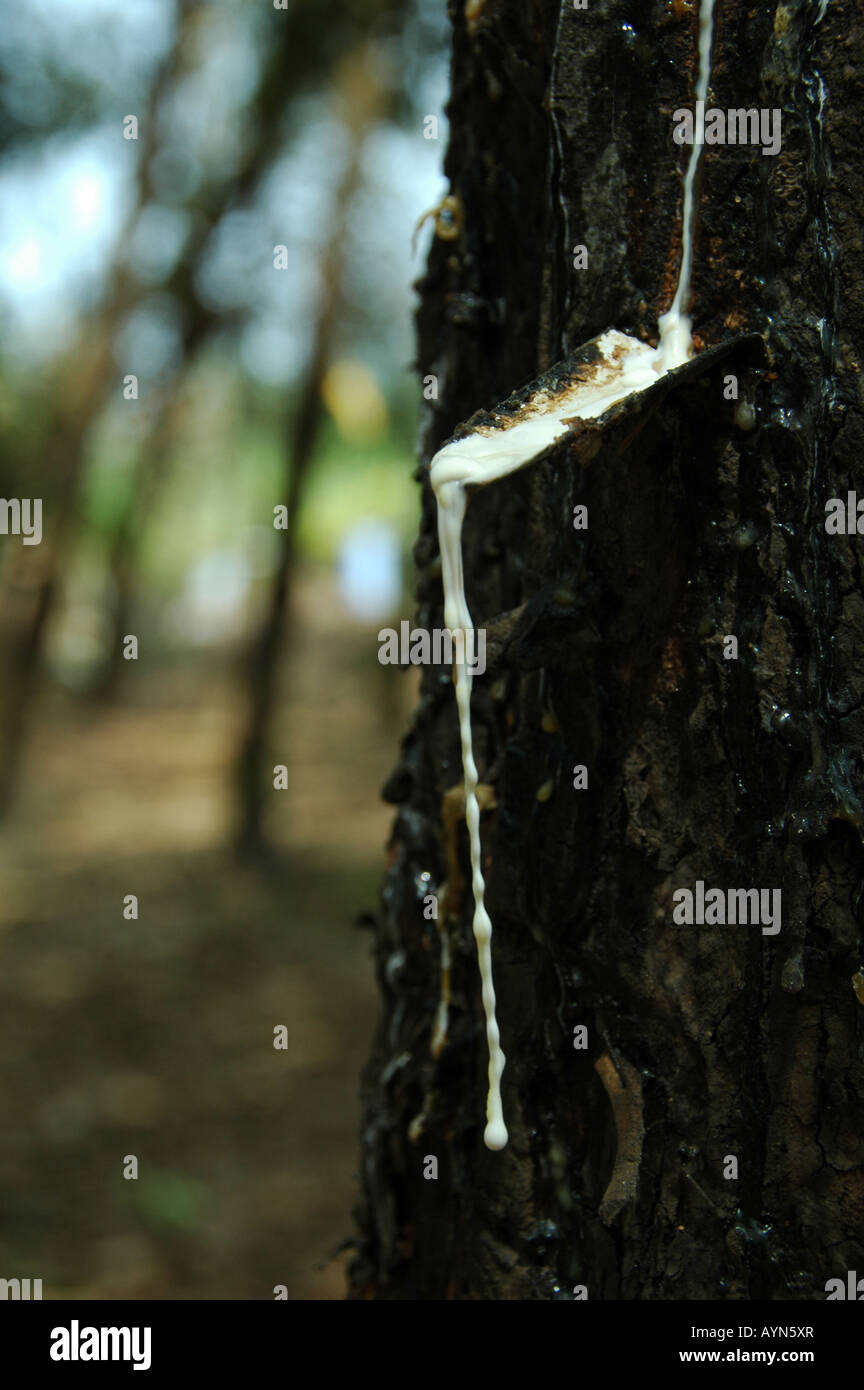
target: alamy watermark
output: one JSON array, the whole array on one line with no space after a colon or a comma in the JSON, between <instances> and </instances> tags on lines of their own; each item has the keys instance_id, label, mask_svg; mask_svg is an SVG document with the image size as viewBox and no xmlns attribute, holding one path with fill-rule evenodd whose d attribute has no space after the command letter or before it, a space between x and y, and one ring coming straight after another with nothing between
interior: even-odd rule
<instances>
[{"instance_id":1,"label":"alamy watermark","mask_svg":"<svg viewBox=\"0 0 864 1390\"><path fill-rule=\"evenodd\" d=\"M826 519L825 528L827 534L845 534L849 535L864 534L864 496L859 500L857 491L848 491L845 501L841 498L831 498L825 504Z\"/></svg>"},{"instance_id":2,"label":"alamy watermark","mask_svg":"<svg viewBox=\"0 0 864 1390\"><path fill-rule=\"evenodd\" d=\"M42 1301L42 1279L18 1278L7 1279L3 1278L0 1282L0 1300L5 1301L9 1300L16 1301Z\"/></svg>"},{"instance_id":3,"label":"alamy watermark","mask_svg":"<svg viewBox=\"0 0 864 1390\"><path fill-rule=\"evenodd\" d=\"M677 925L762 925L762 935L776 935L781 930L781 889L761 889L711 888L706 891L704 881L698 880L694 892L686 887L673 891L673 922Z\"/></svg>"},{"instance_id":4,"label":"alamy watermark","mask_svg":"<svg viewBox=\"0 0 864 1390\"><path fill-rule=\"evenodd\" d=\"M0 498L0 534L21 536L24 545L35 545L40 543L42 538L42 499Z\"/></svg>"},{"instance_id":5,"label":"alamy watermark","mask_svg":"<svg viewBox=\"0 0 864 1390\"><path fill-rule=\"evenodd\" d=\"M482 675L486 668L486 629L412 629L408 621L402 620L398 634L394 628L383 628L378 634L379 647L378 660L383 665L467 665L473 675Z\"/></svg>"},{"instance_id":6,"label":"alamy watermark","mask_svg":"<svg viewBox=\"0 0 864 1390\"><path fill-rule=\"evenodd\" d=\"M845 1280L841 1278L833 1278L828 1280L825 1285L826 1301L864 1301L864 1278L858 1278L856 1271L847 1271Z\"/></svg>"},{"instance_id":7,"label":"alamy watermark","mask_svg":"<svg viewBox=\"0 0 864 1390\"><path fill-rule=\"evenodd\" d=\"M133 1371L146 1370L151 1367L151 1343L152 1329L148 1327L111 1326L111 1327L80 1325L79 1320L73 1319L69 1328L61 1325L52 1329L51 1335L50 1358L55 1361L120 1361L131 1362Z\"/></svg>"},{"instance_id":8,"label":"alamy watermark","mask_svg":"<svg viewBox=\"0 0 864 1390\"><path fill-rule=\"evenodd\" d=\"M782 111L778 108L741 108L724 110L717 108L705 109L706 104L702 99L695 102L695 113L688 108L679 108L673 112L673 139L677 144L698 145L761 145L763 155L777 156L781 147Z\"/></svg>"}]
</instances>

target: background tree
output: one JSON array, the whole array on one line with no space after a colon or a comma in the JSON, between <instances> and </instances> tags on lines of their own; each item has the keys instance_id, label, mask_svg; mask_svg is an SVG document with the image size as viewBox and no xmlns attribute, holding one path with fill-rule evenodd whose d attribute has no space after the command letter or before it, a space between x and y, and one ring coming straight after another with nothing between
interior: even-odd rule
<instances>
[{"instance_id":1,"label":"background tree","mask_svg":"<svg viewBox=\"0 0 864 1390\"><path fill-rule=\"evenodd\" d=\"M445 14L421 0L335 0L327 9L299 0L287 9L201 0L153 0L130 6L71 0L58 27L41 0L19 0L0 29L0 488L7 525L0 541L0 1049L15 1064L0 1068L0 1270L37 1270L54 1297L271 1298L276 1284L294 1298L341 1299L345 1275L332 1255L355 1197L356 1036L371 1033L375 990L351 918L375 896L388 809L371 810L392 730L406 719L406 686L384 682L374 637L380 612L402 607L400 555L416 529L417 503L404 468L417 418L410 369L411 229L441 193L440 147L413 136L446 91ZM240 811L235 764L251 701L250 643L273 609L279 566L297 601L273 651L273 695L263 826L272 855L254 864L227 853ZM27 545L14 516L19 500L42 502L43 539ZM112 1153L147 1153L138 1183L125 1183ZM274 506L293 503L291 536L273 530ZM290 1048L271 1046L281 1019L290 1019ZM289 764L288 787L273 788L274 762Z\"/></svg>"},{"instance_id":2,"label":"background tree","mask_svg":"<svg viewBox=\"0 0 864 1390\"><path fill-rule=\"evenodd\" d=\"M861 886L862 590L855 536L825 534L825 503L854 489L861 456L861 183L853 54L863 38L861 13L849 0L790 0L776 9L718 0L709 104L782 111L782 150L772 158L751 147L706 147L702 160L692 306L700 350L727 344L651 399L623 406L609 423L473 497L465 525L466 585L475 624L489 628L493 666L475 686L473 723L480 776L494 794L482 820L510 1143L500 1154L483 1148L486 1053L470 905L465 826L448 812L462 777L451 683L427 669L420 706L384 795L398 807L375 948L384 1012L364 1081L363 1190L352 1297L569 1299L581 1284L591 1299L824 1298L825 1281L860 1266L862 1214ZM609 326L650 338L671 300L681 253L681 172L689 152L672 143L673 111L694 101L699 6L651 0L596 0L583 11L549 1L449 6L453 27L451 140L446 162L456 221L432 246L418 317L420 370L440 382L421 437L423 463L472 411L489 408ZM782 888L782 928L674 926L671 894L701 879L708 886ZM419 625L443 626L434 501L422 471L424 512L417 548ZM429 1053L439 988L439 926L422 915L426 893L436 891L454 943L449 1041L436 1060ZM575 504L589 505L589 531L571 529ZM573 765L589 767L589 789L573 790ZM438 1157L438 1180L424 1179L424 1156ZM572 268L577 244L588 248L588 268ZM738 636L738 660L723 657L728 634ZM725 399L728 375L738 378L739 401ZM576 1026L587 1027L588 1048L574 1049Z\"/></svg>"},{"instance_id":3,"label":"background tree","mask_svg":"<svg viewBox=\"0 0 864 1390\"><path fill-rule=\"evenodd\" d=\"M298 522L324 413L322 388L333 351L333 343L344 301L343 281L353 201L361 184L363 151L369 128L385 99L370 55L360 50L347 56L334 80L334 102L344 127L347 148L344 167L333 201L329 233L323 240L320 262L321 291L304 378L286 428L284 486L285 523L278 528L279 552L265 612L251 645L248 661L248 708L235 765L239 804L237 846L241 854L260 854L264 851L263 814L272 789L272 770L264 765L276 695L278 668L289 634L291 591L296 567Z\"/></svg>"}]
</instances>

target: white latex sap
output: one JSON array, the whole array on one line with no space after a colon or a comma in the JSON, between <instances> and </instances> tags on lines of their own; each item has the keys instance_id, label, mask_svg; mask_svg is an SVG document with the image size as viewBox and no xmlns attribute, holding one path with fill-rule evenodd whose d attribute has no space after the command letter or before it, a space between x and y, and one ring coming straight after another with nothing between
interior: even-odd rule
<instances>
[{"instance_id":1,"label":"white latex sap","mask_svg":"<svg viewBox=\"0 0 864 1390\"><path fill-rule=\"evenodd\" d=\"M660 339L658 349L612 329L596 341L601 357L570 387L555 393L538 392L500 427L483 427L439 450L430 463L430 479L437 501L445 624L452 631L473 627L465 593L461 542L468 487L480 486L501 478L529 462L568 431L570 419L594 420L627 396L645 389L688 360L692 352L691 321L683 311L689 291L694 213L694 184L703 135L697 130L685 177L682 222L682 257L676 293L669 311L659 319ZM492 924L485 905L485 892L476 790L478 779L473 753L470 708L473 673L467 663L453 663L464 777L465 813L469 834L474 906L473 929L478 955L489 1056L485 1140L488 1149L501 1150L508 1142L501 1101L501 1079L505 1064L497 1019L491 955ZM701 0L697 99L706 100L709 79L714 0ZM443 1020L437 1019L436 1034L441 1034Z\"/></svg>"},{"instance_id":2,"label":"white latex sap","mask_svg":"<svg viewBox=\"0 0 864 1390\"><path fill-rule=\"evenodd\" d=\"M682 257L675 296L668 312L659 318L660 342L659 348L664 370L671 370L687 362L692 352L692 321L683 312L689 293L692 257L694 208L694 184L704 137L704 113L710 73L710 62L713 31L714 0L702 0L699 17L699 71L696 95L697 126L685 177L682 219Z\"/></svg>"}]
</instances>

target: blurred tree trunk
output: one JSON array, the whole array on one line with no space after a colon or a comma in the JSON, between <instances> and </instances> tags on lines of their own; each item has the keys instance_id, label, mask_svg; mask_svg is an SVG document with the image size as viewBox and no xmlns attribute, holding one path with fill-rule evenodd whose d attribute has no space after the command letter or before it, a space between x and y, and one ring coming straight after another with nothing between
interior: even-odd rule
<instances>
[{"instance_id":1,"label":"blurred tree trunk","mask_svg":"<svg viewBox=\"0 0 864 1390\"><path fill-rule=\"evenodd\" d=\"M175 46L156 72L143 118L143 135L132 204L121 232L99 306L86 318L72 348L63 357L56 368L46 409L40 479L44 497L45 535L36 560L23 551L11 558L4 571L0 591L0 656L4 677L0 693L0 817L7 811L15 786L46 628L60 588L63 559L72 534L91 431L121 377L113 357L114 340L122 322L141 297L141 289L127 258L127 248L137 220L151 196L151 170L158 149L157 118L163 98L184 68L186 43L192 18L192 0L183 0L178 7L178 31Z\"/></svg>"},{"instance_id":2,"label":"blurred tree trunk","mask_svg":"<svg viewBox=\"0 0 864 1390\"><path fill-rule=\"evenodd\" d=\"M363 1187L352 1298L567 1299L583 1284L590 1299L825 1298L825 1281L861 1267L863 1095L861 946L864 605L856 537L826 535L825 502L854 488L862 454L862 168L856 113L864 103L850 55L864 43L864 14L851 0L789 0L776 8L719 0L709 106L782 110L782 151L773 158L749 147L707 146L703 152L692 306L701 348L733 343L722 363L711 353L655 398L625 406L607 427L473 496L465 523L466 587L475 624L488 627L496 665L474 684L473 722L479 771L497 803L482 818L510 1146L495 1154L482 1145L487 1062L469 892L455 905L450 1039L436 1062L428 1047L438 1000L439 924L423 919L423 895L443 891L455 855L469 884L465 825L445 812L462 777L452 687L427 669L420 706L385 795L398 806L375 948L384 1012L364 1080ZM454 38L448 179L460 204L458 240L434 240L419 311L420 368L441 386L424 434L423 462L473 410L489 407L609 326L651 337L671 298L681 253L681 149L671 140L673 110L694 104L698 6L654 0L592 0L585 11L551 0L481 6L451 4ZM700 881L711 887L782 888L782 927L674 925L672 893ZM434 503L425 479L416 623L443 626ZM589 531L572 530L575 504L589 505ZM589 790L573 790L573 765L589 767ZM738 376L740 402L723 399L727 375ZM725 635L738 636L738 660L723 659ZM577 244L588 247L588 269L571 269ZM424 1179L424 1156L438 1157L438 1180ZM735 338L761 335L760 359ZM587 1050L573 1048L576 1026L587 1027Z\"/></svg>"},{"instance_id":3,"label":"blurred tree trunk","mask_svg":"<svg viewBox=\"0 0 864 1390\"><path fill-rule=\"evenodd\" d=\"M343 303L343 281L350 244L350 215L354 197L361 184L363 151L371 122L380 113L384 94L374 65L364 43L343 59L333 82L347 144L344 167L334 196L330 227L319 260L320 299L312 332L309 358L286 429L284 500L286 524L276 531L279 547L264 614L247 661L248 701L234 771L239 811L236 844L239 854L256 856L265 851L264 812L272 794L272 770L266 766L266 753L271 740L271 722L278 691L279 668L290 642L291 605L297 555L297 527L323 416L322 387L330 361Z\"/></svg>"},{"instance_id":4,"label":"blurred tree trunk","mask_svg":"<svg viewBox=\"0 0 864 1390\"><path fill-rule=\"evenodd\" d=\"M140 549L161 490L166 480L174 440L183 408L183 390L189 373L185 357L183 365L163 388L160 397L154 405L152 418L137 456L126 501L119 513L108 542L108 618L111 633L104 661L88 689L89 696L108 701L115 699L127 664L123 658L123 639L134 627L135 595Z\"/></svg>"},{"instance_id":5,"label":"blurred tree trunk","mask_svg":"<svg viewBox=\"0 0 864 1390\"><path fill-rule=\"evenodd\" d=\"M197 60L195 33L203 12L200 0L179 0L174 45L154 78L143 120L135 195L107 275L101 302L83 324L75 343L58 364L44 423L40 485L45 501L45 537L36 554L17 546L5 562L0 583L0 661L4 677L0 691L0 817L6 812L14 791L46 628L62 583L63 558L73 534L90 436L122 375L114 359L115 338L122 324L152 287L140 282L128 260L128 245L140 214L152 199L153 164L162 147L158 123L165 97ZM182 256L161 289L179 302L183 318L182 360L190 361L199 343L220 319L197 298L195 280L208 239L224 212L251 202L263 177L283 147L282 118L293 94L328 71L331 33L323 30L315 12L302 6L279 24L248 109L249 137L235 162L193 195L191 229ZM116 595L118 606L128 598L135 558L130 551L119 580L127 592ZM113 629L122 633L123 613L115 605ZM123 544L122 529L131 518L120 519L116 546ZM339 42L351 44L339 31ZM114 677L107 672L109 692ZM361 12L355 23L366 24ZM155 442L146 441L145 454Z\"/></svg>"},{"instance_id":6,"label":"blurred tree trunk","mask_svg":"<svg viewBox=\"0 0 864 1390\"><path fill-rule=\"evenodd\" d=\"M181 330L178 366L159 391L137 455L126 501L118 515L108 543L109 617L111 634L104 663L87 692L96 699L115 699L127 664L123 659L123 639L133 626L140 551L157 502L168 477L174 448L186 405L186 386L198 355L211 333L225 320L201 302L195 293L194 278L199 251L196 247L194 260L185 256L169 284L180 310Z\"/></svg>"}]
</instances>

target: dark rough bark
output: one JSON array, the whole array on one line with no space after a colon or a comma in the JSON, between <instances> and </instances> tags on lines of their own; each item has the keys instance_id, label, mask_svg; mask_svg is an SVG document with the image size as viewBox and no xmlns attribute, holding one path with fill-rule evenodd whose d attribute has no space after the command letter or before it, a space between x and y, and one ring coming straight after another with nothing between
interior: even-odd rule
<instances>
[{"instance_id":1,"label":"dark rough bark","mask_svg":"<svg viewBox=\"0 0 864 1390\"><path fill-rule=\"evenodd\" d=\"M483 1148L486 1050L467 895L454 922L453 1007L448 1045L436 1063L428 1050L438 991L438 939L421 901L449 872L442 796L462 778L450 680L427 671L420 707L386 794L398 807L376 943L384 1015L364 1080L363 1189L352 1297L567 1299L583 1283L591 1299L824 1299L826 1280L864 1265L862 1008L851 981L861 962L863 608L857 537L825 535L825 501L854 489L862 455L861 90L855 80L864 16L853 0L761 6L718 0L710 105L782 108L783 145L775 159L746 147L705 147L692 306L702 348L726 345L596 430L472 498L465 526L466 584L474 621L497 632L496 669L475 684L473 718L480 778L493 786L497 806L482 817L511 1145L499 1154ZM473 35L454 5L452 136L446 169L463 210L460 240L434 243L419 312L421 370L438 373L442 393L422 439L424 463L463 418L495 403L608 326L650 337L674 290L681 241L680 150L671 142L672 110L694 101L697 6L648 0L592 0L586 13L552 0L488 0ZM708 886L782 888L782 929L672 925L672 891L700 879ZM417 623L443 626L433 498L424 480ZM755 428L739 429L722 384L732 371L756 414ZM589 765L590 791L572 790L573 764ZM588 503L589 532L571 529L573 505ZM589 270L571 271L571 247L588 246ZM439 1157L439 1180L423 1180L423 1155ZM723 660L725 633L739 637L739 660ZM573 1050L574 1025L588 1025L589 1050ZM724 1156L738 1156L739 1179L723 1180ZM467 837L460 823L456 847L466 874ZM412 1143L408 1126L424 1111L424 1133Z\"/></svg>"}]
</instances>

